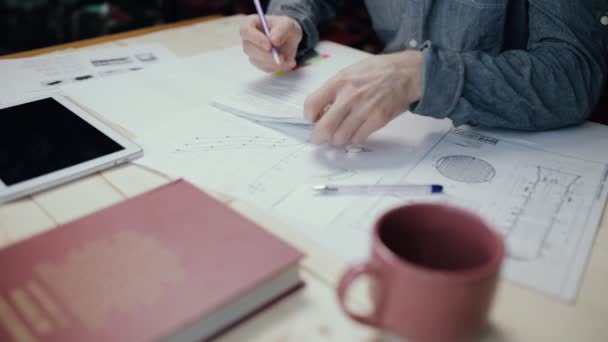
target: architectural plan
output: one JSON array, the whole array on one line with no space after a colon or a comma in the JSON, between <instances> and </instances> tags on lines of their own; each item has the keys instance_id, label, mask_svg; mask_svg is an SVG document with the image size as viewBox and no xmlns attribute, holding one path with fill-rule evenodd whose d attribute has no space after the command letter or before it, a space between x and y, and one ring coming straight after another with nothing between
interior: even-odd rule
<instances>
[{"instance_id":1,"label":"architectural plan","mask_svg":"<svg viewBox=\"0 0 608 342\"><path fill-rule=\"evenodd\" d=\"M403 180L412 183L431 181L441 182L445 188L446 195L442 200L451 205L465 207L478 213L493 225L505 238L508 256L504 271L505 277L518 283L551 293L566 299L574 298L606 200L608 171L607 164L562 155L464 130L451 130Z\"/></svg>"},{"instance_id":2,"label":"architectural plan","mask_svg":"<svg viewBox=\"0 0 608 342\"><path fill-rule=\"evenodd\" d=\"M386 210L402 204L420 202L438 202L467 209L479 214L504 236L508 255L503 268L503 276L512 281L567 300L574 300L606 201L608 189L608 169L606 164L562 155L486 136L470 131L453 129L442 138L412 170L404 170L400 183L409 184L422 184L439 183L445 186L445 195L418 197L395 194L380 196L342 196L336 197L313 194L308 186L301 186L287 196L273 209L280 215L286 215L312 239L345 258L359 260L367 257L372 227L376 219ZM297 207L308 207L315 215L304 215L297 211ZM393 183L385 178L379 182Z\"/></svg>"}]
</instances>

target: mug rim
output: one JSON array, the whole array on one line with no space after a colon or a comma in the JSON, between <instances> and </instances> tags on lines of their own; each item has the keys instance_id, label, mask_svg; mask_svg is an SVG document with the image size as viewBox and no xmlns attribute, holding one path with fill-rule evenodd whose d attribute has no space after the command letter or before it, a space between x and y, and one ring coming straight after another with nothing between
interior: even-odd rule
<instances>
[{"instance_id":1,"label":"mug rim","mask_svg":"<svg viewBox=\"0 0 608 342\"><path fill-rule=\"evenodd\" d=\"M436 280L440 278L446 281L457 281L462 282L478 280L489 276L500 271L500 266L505 256L506 251L505 242L501 235L497 232L480 216L468 210L450 205L433 203L414 203L397 206L383 213L376 221L374 228L374 241L378 248L378 253L380 257L391 264L397 265L399 269L414 271L415 275ZM440 269L436 269L419 265L405 258L400 257L386 246L380 237L380 228L382 224L388 217L406 208L437 208L455 211L479 223L491 235L495 245L493 251L492 257L487 261L479 265L472 267L458 270Z\"/></svg>"}]
</instances>

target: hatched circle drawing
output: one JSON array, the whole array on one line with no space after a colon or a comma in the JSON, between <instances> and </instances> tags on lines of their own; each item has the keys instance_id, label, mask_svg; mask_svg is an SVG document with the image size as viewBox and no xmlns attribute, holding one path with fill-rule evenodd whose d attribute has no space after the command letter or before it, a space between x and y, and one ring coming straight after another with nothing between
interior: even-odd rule
<instances>
[{"instance_id":1,"label":"hatched circle drawing","mask_svg":"<svg viewBox=\"0 0 608 342\"><path fill-rule=\"evenodd\" d=\"M496 172L493 166L489 163L481 159L472 156L462 155L451 155L440 158L437 162L435 166L438 171L444 176L455 181L466 183L482 183L491 181L495 177Z\"/></svg>"}]
</instances>

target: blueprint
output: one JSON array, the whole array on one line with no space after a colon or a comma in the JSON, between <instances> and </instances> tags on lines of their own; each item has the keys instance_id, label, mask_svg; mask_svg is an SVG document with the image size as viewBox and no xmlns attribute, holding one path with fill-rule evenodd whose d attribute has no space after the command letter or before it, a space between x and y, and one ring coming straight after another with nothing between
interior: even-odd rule
<instances>
[{"instance_id":1,"label":"blueprint","mask_svg":"<svg viewBox=\"0 0 608 342\"><path fill-rule=\"evenodd\" d=\"M352 212L360 213L360 217L343 216L336 220L353 231L363 229L358 223L363 219L375 217L384 210L399 203L431 200L469 209L479 214L503 235L507 246L508 256L503 269L504 277L517 283L569 300L574 299L587 261L606 200L608 171L606 164L566 156L517 143L501 140L471 131L454 129L447 133L403 179L405 183L437 182L444 185L446 194L442 197L428 198L397 198L393 196L386 196L378 200L372 205L367 201L359 201ZM343 248L342 250L355 256L355 251Z\"/></svg>"},{"instance_id":2,"label":"blueprint","mask_svg":"<svg viewBox=\"0 0 608 342\"><path fill-rule=\"evenodd\" d=\"M341 256L351 260L360 260L368 256L372 228L375 221L386 210L399 205L418 202L437 202L459 207L478 213L505 237L508 255L503 268L503 277L517 283L569 301L575 298L606 202L608 170L606 164L580 159L482 135L472 131L454 129L441 138L415 166L408 170L404 169L399 182L420 184L439 183L445 186L445 195L418 197L395 194L380 196L326 197L310 193L310 188L304 185L297 188L271 208L280 215L285 215L308 236ZM313 215L303 213L296 208L309 208ZM394 183L395 179L384 178L378 182Z\"/></svg>"}]
</instances>

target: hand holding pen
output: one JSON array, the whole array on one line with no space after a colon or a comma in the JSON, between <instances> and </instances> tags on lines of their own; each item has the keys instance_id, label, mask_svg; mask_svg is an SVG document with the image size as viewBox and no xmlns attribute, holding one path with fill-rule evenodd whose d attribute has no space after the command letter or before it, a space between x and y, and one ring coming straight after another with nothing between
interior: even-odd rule
<instances>
[{"instance_id":1,"label":"hand holding pen","mask_svg":"<svg viewBox=\"0 0 608 342\"><path fill-rule=\"evenodd\" d=\"M251 63L260 69L267 72L287 71L295 67L296 63L295 58L298 46L302 38L302 29L297 21L287 16L264 16L259 0L254 0L258 14L248 16L241 27L240 32L244 51L248 56Z\"/></svg>"}]
</instances>

